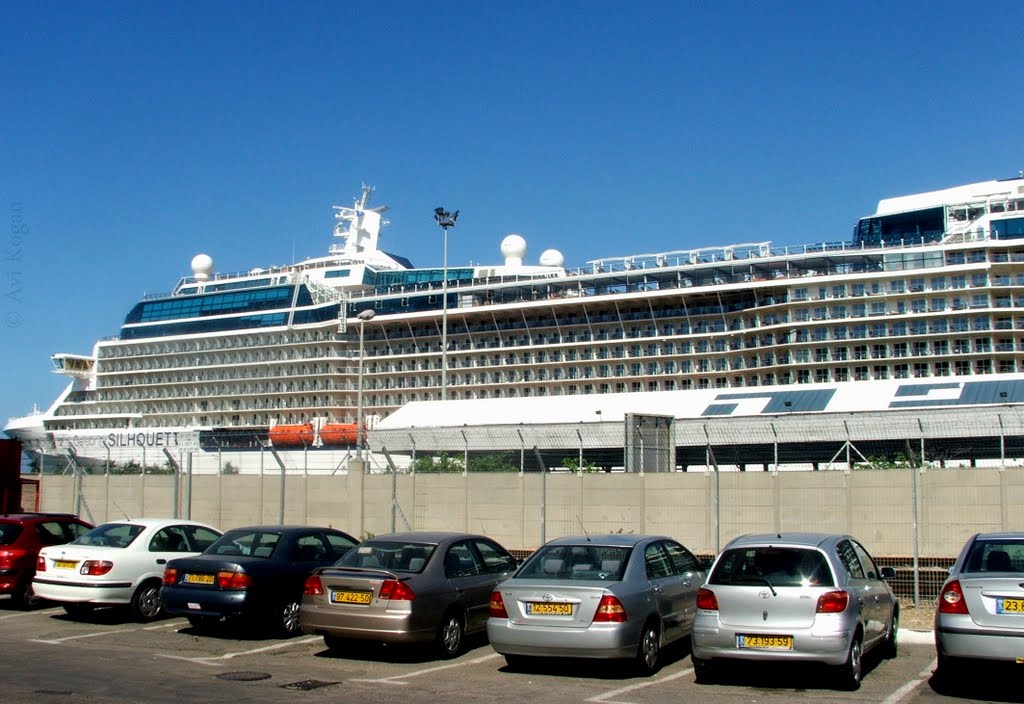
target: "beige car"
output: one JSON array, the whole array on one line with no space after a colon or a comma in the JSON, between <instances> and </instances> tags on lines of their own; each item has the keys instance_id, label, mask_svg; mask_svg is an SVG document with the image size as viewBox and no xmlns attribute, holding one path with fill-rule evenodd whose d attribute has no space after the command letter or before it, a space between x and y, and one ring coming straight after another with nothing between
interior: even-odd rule
<instances>
[{"instance_id":1,"label":"beige car","mask_svg":"<svg viewBox=\"0 0 1024 704\"><path fill-rule=\"evenodd\" d=\"M334 565L315 570L306 580L300 611L300 622L303 633L322 635L328 648L341 649L354 640L391 643L433 643L442 657L454 657L462 651L465 634L484 631L488 616L490 596L496 585L508 577L517 568L517 560L501 545L483 535L443 532L408 532L376 536L358 545Z\"/></svg>"}]
</instances>

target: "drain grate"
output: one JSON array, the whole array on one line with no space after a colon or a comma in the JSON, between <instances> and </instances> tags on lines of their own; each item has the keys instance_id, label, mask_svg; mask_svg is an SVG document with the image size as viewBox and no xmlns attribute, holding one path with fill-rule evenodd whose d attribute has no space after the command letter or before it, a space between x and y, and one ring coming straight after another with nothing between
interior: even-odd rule
<instances>
[{"instance_id":1,"label":"drain grate","mask_svg":"<svg viewBox=\"0 0 1024 704\"><path fill-rule=\"evenodd\" d=\"M283 685L281 685L282 688L301 691L308 691L323 687L330 686L339 683L337 682L333 682L314 680L304 680Z\"/></svg>"},{"instance_id":2,"label":"drain grate","mask_svg":"<svg viewBox=\"0 0 1024 704\"><path fill-rule=\"evenodd\" d=\"M223 680L234 681L256 681L268 679L272 676L269 673L253 671L237 671L235 672L226 672L215 675L215 677Z\"/></svg>"}]
</instances>

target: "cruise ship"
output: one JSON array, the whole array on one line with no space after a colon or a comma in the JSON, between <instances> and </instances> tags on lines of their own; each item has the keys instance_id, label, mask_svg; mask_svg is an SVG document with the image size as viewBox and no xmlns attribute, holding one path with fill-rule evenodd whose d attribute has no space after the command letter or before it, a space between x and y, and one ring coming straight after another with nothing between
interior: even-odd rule
<instances>
[{"instance_id":1,"label":"cruise ship","mask_svg":"<svg viewBox=\"0 0 1024 704\"><path fill-rule=\"evenodd\" d=\"M822 385L870 396L874 384L926 380L959 383L1024 376L1024 176L881 200L875 212L860 219L848 239L782 247L763 241L594 259L570 270L558 250L543 251L534 265L526 263L526 241L511 234L499 244L503 261L496 265L419 268L380 247L386 208L370 206L372 188L365 186L352 207L336 207L335 240L327 255L283 267L217 274L210 257L201 253L192 260L192 273L167 294L146 296L129 311L117 337L96 342L90 355L55 353L52 364L70 383L48 410L9 420L4 432L23 441L29 456L69 458L78 463L179 463L183 455L233 452L239 471L262 470L268 449L281 470L308 469L311 454L323 468L342 469L367 430L410 402L673 392L789 386ZM694 406L682 395L676 405L684 416Z\"/></svg>"}]
</instances>

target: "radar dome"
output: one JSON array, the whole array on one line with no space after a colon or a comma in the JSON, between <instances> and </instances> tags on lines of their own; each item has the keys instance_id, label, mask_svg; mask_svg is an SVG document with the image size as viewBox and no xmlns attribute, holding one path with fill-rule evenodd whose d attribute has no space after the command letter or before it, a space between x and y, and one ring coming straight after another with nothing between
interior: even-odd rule
<instances>
[{"instance_id":1,"label":"radar dome","mask_svg":"<svg viewBox=\"0 0 1024 704\"><path fill-rule=\"evenodd\" d=\"M213 261L211 257L205 254L197 254L191 261L191 267L194 277L200 281L207 281L213 270Z\"/></svg>"},{"instance_id":2,"label":"radar dome","mask_svg":"<svg viewBox=\"0 0 1024 704\"><path fill-rule=\"evenodd\" d=\"M509 266L517 265L521 265L527 250L527 244L524 238L517 234L509 234L503 240L500 248L501 252L505 259L505 264Z\"/></svg>"},{"instance_id":3,"label":"radar dome","mask_svg":"<svg viewBox=\"0 0 1024 704\"><path fill-rule=\"evenodd\" d=\"M563 267L565 262L564 255L559 250L553 249L547 249L540 255L539 262L541 266Z\"/></svg>"}]
</instances>

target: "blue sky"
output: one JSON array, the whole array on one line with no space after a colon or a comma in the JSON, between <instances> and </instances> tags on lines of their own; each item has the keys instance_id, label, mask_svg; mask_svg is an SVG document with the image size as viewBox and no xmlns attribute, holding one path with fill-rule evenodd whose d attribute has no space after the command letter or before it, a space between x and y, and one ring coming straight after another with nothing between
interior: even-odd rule
<instances>
[{"instance_id":1,"label":"blue sky","mask_svg":"<svg viewBox=\"0 0 1024 704\"><path fill-rule=\"evenodd\" d=\"M49 404L65 384L48 370L51 352L89 353L100 337L116 335L125 314L141 295L170 290L198 251L211 255L218 271L244 270L327 253L335 204L349 205L364 181L377 186L376 203L391 205L384 246L421 266L440 265L443 241L431 215L438 204L462 212L449 240L449 263L497 262L501 237L515 231L528 239L530 264L547 248L561 249L570 267L598 257L765 240L786 244L846 240L857 218L872 211L880 198L1014 175L1024 166L1020 135L1024 107L1017 79L1024 28L1024 2L984 2L969 11L956 2L519 2L209 2L4 3L0 8L0 201L6 226L0 242L0 421Z\"/></svg>"}]
</instances>

